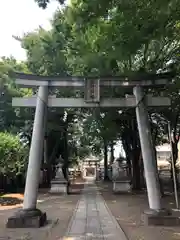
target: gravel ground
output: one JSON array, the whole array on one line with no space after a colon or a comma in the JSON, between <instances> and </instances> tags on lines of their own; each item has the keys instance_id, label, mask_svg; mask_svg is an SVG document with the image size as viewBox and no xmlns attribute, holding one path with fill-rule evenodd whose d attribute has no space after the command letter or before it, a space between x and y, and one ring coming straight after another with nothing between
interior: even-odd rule
<instances>
[{"instance_id":1,"label":"gravel ground","mask_svg":"<svg viewBox=\"0 0 180 240\"><path fill-rule=\"evenodd\" d=\"M146 194L126 194L116 195L112 193L112 189L110 184L105 184L99 183L98 185L101 193L105 200L107 205L126 234L129 240L175 240L180 239L180 227L156 227L144 226L141 221L141 215L144 210L148 208L148 203ZM174 200L172 196L168 196L163 199L163 206L169 208L175 208Z\"/></svg>"},{"instance_id":2,"label":"gravel ground","mask_svg":"<svg viewBox=\"0 0 180 240\"><path fill-rule=\"evenodd\" d=\"M7 220L17 209L6 210L0 211L0 240L57 240L61 239L65 235L68 224L75 208L80 197L79 193L71 195L65 196L52 196L48 194L40 195L39 199L42 199L38 204L38 208L47 213L48 220L48 224L44 227L37 229L6 229L5 225Z\"/></svg>"}]
</instances>

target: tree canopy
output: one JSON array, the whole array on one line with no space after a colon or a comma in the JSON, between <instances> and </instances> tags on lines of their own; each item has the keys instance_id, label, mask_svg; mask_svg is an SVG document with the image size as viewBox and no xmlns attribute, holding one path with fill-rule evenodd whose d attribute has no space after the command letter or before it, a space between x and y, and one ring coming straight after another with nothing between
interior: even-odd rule
<instances>
[{"instance_id":1,"label":"tree canopy","mask_svg":"<svg viewBox=\"0 0 180 240\"><path fill-rule=\"evenodd\" d=\"M64 6L55 12L51 22L52 28L47 31L41 27L18 38L27 54L26 62L18 63L14 58L3 58L0 63L1 105L0 119L1 123L1 132L7 131L17 135L20 130L28 135L30 140L34 113L25 108L24 110L11 108L11 102L12 96L18 96L31 95L35 90L20 89L13 83L12 71L19 71L47 75L66 76L64 75L85 76L118 75L125 74L156 73L171 71L176 72L175 85L159 89L149 89L148 92L158 96L161 91L172 99L172 106L168 108L155 109L149 109L149 113L151 122L154 141L157 144L167 139L167 121L170 121L174 131L174 135L180 136L180 118L179 72L180 66L179 62L180 44L180 2L176 0L166 1L158 0L116 1L106 0L93 1L83 0L71 0L68 5L62 0L57 1ZM108 147L112 146L120 138L126 146L126 152L132 162L135 155L132 149L140 146L136 126L135 111L131 109L66 109L68 116L68 131L69 157L73 159L82 158L91 152L101 156L104 150L104 144ZM60 133L52 133L52 126L58 126L65 113L65 109L57 110L51 109L49 113L49 132L55 137L60 139L64 135ZM117 97L124 97L126 93L131 94L133 92L126 92L121 88L104 88L101 92L102 96ZM57 88L49 91L58 96L84 96L79 90L69 89L62 90ZM35 0L40 7L46 8L51 0ZM53 147L48 151L52 152ZM52 140L52 145L56 144ZM135 142L132 137L136 138Z\"/></svg>"}]
</instances>

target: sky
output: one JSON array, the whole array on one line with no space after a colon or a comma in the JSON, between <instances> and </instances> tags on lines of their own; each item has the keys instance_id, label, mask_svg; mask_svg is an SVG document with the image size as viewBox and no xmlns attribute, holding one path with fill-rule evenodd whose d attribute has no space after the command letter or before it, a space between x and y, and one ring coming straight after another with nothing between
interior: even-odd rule
<instances>
[{"instance_id":1,"label":"sky","mask_svg":"<svg viewBox=\"0 0 180 240\"><path fill-rule=\"evenodd\" d=\"M41 26L46 29L50 29L51 25L50 26L50 21L52 18L53 14L57 8L58 4L55 0L51 2L46 10L44 10L38 7L34 0L0 0L0 31L1 35L0 42L0 57L4 56L8 56L12 55L18 60L26 60L26 55L25 51L21 48L20 43L12 37L13 35L21 37L23 34L34 30Z\"/></svg>"}]
</instances>

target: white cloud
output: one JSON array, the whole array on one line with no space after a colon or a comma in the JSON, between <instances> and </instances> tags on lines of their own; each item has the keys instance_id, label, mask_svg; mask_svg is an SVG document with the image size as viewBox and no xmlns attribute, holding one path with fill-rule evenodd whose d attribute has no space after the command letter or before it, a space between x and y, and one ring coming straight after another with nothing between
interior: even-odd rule
<instances>
[{"instance_id":1,"label":"white cloud","mask_svg":"<svg viewBox=\"0 0 180 240\"><path fill-rule=\"evenodd\" d=\"M12 35L18 36L22 36L23 33L29 32L41 26L46 29L50 29L50 19L52 19L53 14L58 6L57 2L55 0L51 2L46 10L40 9L34 1L35 0L0 0L0 31L1 35L0 42L0 56L8 56L13 55L17 60L22 60L26 57L25 52L21 47L19 42L12 38Z\"/></svg>"}]
</instances>

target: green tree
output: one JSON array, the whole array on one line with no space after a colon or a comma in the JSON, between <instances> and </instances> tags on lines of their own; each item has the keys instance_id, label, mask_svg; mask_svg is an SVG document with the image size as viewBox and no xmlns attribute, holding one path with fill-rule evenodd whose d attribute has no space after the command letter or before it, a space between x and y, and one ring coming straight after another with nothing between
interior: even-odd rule
<instances>
[{"instance_id":1,"label":"green tree","mask_svg":"<svg viewBox=\"0 0 180 240\"><path fill-rule=\"evenodd\" d=\"M126 74L130 75L138 74L140 77L142 73L156 72L179 69L179 22L180 4L176 1L159 1L150 0L145 2L144 0L132 1L102 1L72 0L70 5L66 7L61 11L57 11L52 22L52 29L49 34L53 36L48 45L52 50L52 40L57 44L53 42L57 52L61 54L61 59L52 60L51 63L54 67L54 72L43 62L47 74L60 74L58 70L58 62L63 59L63 63L66 67L66 73L73 75L83 75L87 76L100 75L113 75ZM84 111L84 119L90 119L90 125L95 126L88 136L89 128L84 127L85 137L80 139L84 145L88 144L102 147L102 135L106 135L110 139L117 139L120 133L122 138L126 140L126 146L134 146L126 151L129 155L130 161L135 166L139 166L140 151L138 134L130 134L131 129L136 129L136 122L130 120L135 117L135 112L130 110L125 110L121 116L122 119L116 119L117 111L102 111L97 114L92 115L90 111ZM165 94L171 97L172 101L172 108L159 110L150 108L150 112L154 134L155 142L166 134L164 123L168 118L171 122L174 129L178 132L179 118L178 110L179 102L179 86L177 77L174 87L165 90ZM107 92L104 88L101 92L101 96L113 96L120 97L126 95L122 89L113 89ZM100 114L113 115L108 121L103 123L110 131L103 131L103 128L99 127ZM119 128L116 128L117 135L111 134L112 124L112 120L117 121ZM159 94L159 89L148 89L154 94ZM46 59L51 56L50 51L47 51ZM170 67L166 65L169 61L173 62ZM161 124L161 131L156 127ZM97 133L97 126L101 133ZM97 139L93 143L92 139ZM35 55L31 57L35 59ZM138 131L134 130L131 133ZM41 46L43 45L41 40Z\"/></svg>"},{"instance_id":2,"label":"green tree","mask_svg":"<svg viewBox=\"0 0 180 240\"><path fill-rule=\"evenodd\" d=\"M13 108L12 105L12 98L15 97L21 97L27 95L31 95L32 91L28 89L21 89L16 87L14 83L13 74L14 71L19 71L28 72L28 70L26 64L22 62L18 63L14 58L7 58L3 57L0 62L0 123L1 121L0 127L0 131L13 131L18 132L20 127L24 126L24 122L22 120L23 116L27 118L27 109L23 109Z\"/></svg>"},{"instance_id":3,"label":"green tree","mask_svg":"<svg viewBox=\"0 0 180 240\"><path fill-rule=\"evenodd\" d=\"M0 172L5 175L10 176L14 176L12 177L25 173L25 170L27 166L28 148L24 146L23 145L21 142L19 137L10 133L6 132L2 133L0 133Z\"/></svg>"}]
</instances>

